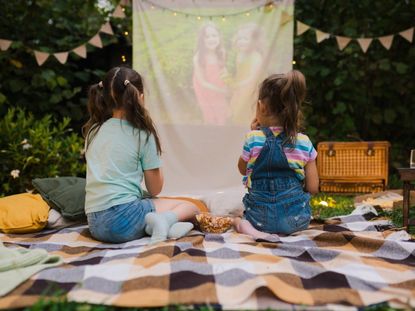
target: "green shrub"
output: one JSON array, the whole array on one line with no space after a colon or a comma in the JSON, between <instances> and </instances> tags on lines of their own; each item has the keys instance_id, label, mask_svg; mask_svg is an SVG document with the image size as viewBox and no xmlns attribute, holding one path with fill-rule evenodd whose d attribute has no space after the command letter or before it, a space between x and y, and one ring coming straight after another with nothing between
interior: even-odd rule
<instances>
[{"instance_id":1,"label":"green shrub","mask_svg":"<svg viewBox=\"0 0 415 311\"><path fill-rule=\"evenodd\" d=\"M67 126L71 120L65 117L60 123L53 119L51 115L47 115L40 119L35 119L31 113L27 113L21 109L15 109L13 108L8 110L4 118L0 120L0 181L1 187L0 194L1 196L19 193L32 190L33 188L31 184L32 179L37 178L61 176L83 176L85 173L85 164L82 158L83 140Z\"/></svg>"}]
</instances>

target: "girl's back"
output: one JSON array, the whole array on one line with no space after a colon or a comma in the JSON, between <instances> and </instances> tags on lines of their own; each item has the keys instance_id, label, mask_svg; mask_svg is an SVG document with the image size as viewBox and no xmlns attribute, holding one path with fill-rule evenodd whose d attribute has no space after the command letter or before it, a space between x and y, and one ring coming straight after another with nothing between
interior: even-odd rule
<instances>
[{"instance_id":1,"label":"girl's back","mask_svg":"<svg viewBox=\"0 0 415 311\"><path fill-rule=\"evenodd\" d=\"M106 209L108 205L112 206L132 201L137 197L137 194L142 195L142 190L139 181L143 179L143 170L160 167L160 161L158 157L149 157L148 154L157 154L155 141L153 135L149 136L146 132L133 127L128 121L114 118L110 118L101 126L98 132L90 143L86 153L87 167L86 208L86 212L94 212Z\"/></svg>"}]
</instances>

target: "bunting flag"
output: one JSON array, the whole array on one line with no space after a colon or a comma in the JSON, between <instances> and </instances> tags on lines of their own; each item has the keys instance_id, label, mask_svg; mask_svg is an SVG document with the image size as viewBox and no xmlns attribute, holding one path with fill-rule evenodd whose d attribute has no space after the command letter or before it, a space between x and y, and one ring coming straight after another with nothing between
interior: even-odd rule
<instances>
[{"instance_id":1,"label":"bunting flag","mask_svg":"<svg viewBox=\"0 0 415 311\"><path fill-rule=\"evenodd\" d=\"M113 17L120 18L124 18L125 16L125 14L121 6L119 5L118 5L112 14Z\"/></svg>"},{"instance_id":2,"label":"bunting flag","mask_svg":"<svg viewBox=\"0 0 415 311\"><path fill-rule=\"evenodd\" d=\"M390 36L383 36L378 38L378 39L383 46L388 50L389 50L391 46L393 41L393 37L395 36L392 35L388 35Z\"/></svg>"},{"instance_id":3,"label":"bunting flag","mask_svg":"<svg viewBox=\"0 0 415 311\"><path fill-rule=\"evenodd\" d=\"M297 35L300 35L307 31L309 28L310 30L310 26L307 25L299 21L297 21Z\"/></svg>"},{"instance_id":4,"label":"bunting flag","mask_svg":"<svg viewBox=\"0 0 415 311\"><path fill-rule=\"evenodd\" d=\"M411 28L404 31L400 32L399 31L399 35L400 35L404 38L411 43L412 43L414 31L414 28Z\"/></svg>"},{"instance_id":5,"label":"bunting flag","mask_svg":"<svg viewBox=\"0 0 415 311\"><path fill-rule=\"evenodd\" d=\"M336 40L340 50L343 50L348 44L351 40L351 38L340 36L336 36Z\"/></svg>"},{"instance_id":6,"label":"bunting flag","mask_svg":"<svg viewBox=\"0 0 415 311\"><path fill-rule=\"evenodd\" d=\"M101 30L100 28L100 32L107 33L105 34L113 35L113 31L111 26L109 22L105 23L107 24L102 25Z\"/></svg>"},{"instance_id":7,"label":"bunting flag","mask_svg":"<svg viewBox=\"0 0 415 311\"><path fill-rule=\"evenodd\" d=\"M73 52L79 56L83 58L86 58L87 54L87 50L85 45L82 45L72 50L72 52Z\"/></svg>"},{"instance_id":8,"label":"bunting flag","mask_svg":"<svg viewBox=\"0 0 415 311\"><path fill-rule=\"evenodd\" d=\"M0 48L2 51L6 51L10 46L12 42L13 41L2 39L0 39Z\"/></svg>"},{"instance_id":9,"label":"bunting flag","mask_svg":"<svg viewBox=\"0 0 415 311\"><path fill-rule=\"evenodd\" d=\"M318 43L319 43L324 40L329 38L330 36L330 34L323 32L319 30L314 31L316 32L316 38Z\"/></svg>"},{"instance_id":10,"label":"bunting flag","mask_svg":"<svg viewBox=\"0 0 415 311\"><path fill-rule=\"evenodd\" d=\"M398 34L411 43L412 43L413 39L414 31L414 27L405 30L395 34L391 34L383 36L377 37L365 37L357 38L335 35L336 34L327 33L319 29L314 28L302 22L297 20L297 35L301 35L305 32L310 29L314 30L316 37L317 44L331 37L335 37L336 39L339 50L342 50L353 40L357 41L363 52L364 52L365 54L373 40L377 39L382 45L385 49L389 50L393 42L394 36L398 35Z\"/></svg>"},{"instance_id":11,"label":"bunting flag","mask_svg":"<svg viewBox=\"0 0 415 311\"><path fill-rule=\"evenodd\" d=\"M88 41L88 43L96 47L101 48L103 47L101 39L98 33Z\"/></svg>"},{"instance_id":12,"label":"bunting flag","mask_svg":"<svg viewBox=\"0 0 415 311\"><path fill-rule=\"evenodd\" d=\"M75 48L67 50L69 51L58 52L54 53L55 52L48 53L35 50L32 50L35 56L37 62L40 67L48 58L52 54L62 64L66 64L69 52L73 52L79 56L83 58L87 58L87 51L85 43ZM121 0L117 6L112 14L113 17L121 18L125 18L125 14L123 9L120 5L128 5L130 0ZM97 34L86 42L98 48L104 47L98 32ZM99 31L109 35L114 35L114 33L110 23L106 21L101 27ZM0 50L5 51L9 48L13 41L0 38Z\"/></svg>"},{"instance_id":13,"label":"bunting flag","mask_svg":"<svg viewBox=\"0 0 415 311\"><path fill-rule=\"evenodd\" d=\"M49 53L47 53L39 51L34 50L35 57L38 64L40 66L46 61L49 56Z\"/></svg>"},{"instance_id":14,"label":"bunting flag","mask_svg":"<svg viewBox=\"0 0 415 311\"><path fill-rule=\"evenodd\" d=\"M358 38L357 40L363 52L366 53L367 50L373 39L371 38Z\"/></svg>"},{"instance_id":15,"label":"bunting flag","mask_svg":"<svg viewBox=\"0 0 415 311\"><path fill-rule=\"evenodd\" d=\"M62 64L65 64L67 60L68 56L69 53L67 52L62 52L58 53L55 53L53 54L58 61Z\"/></svg>"}]
</instances>

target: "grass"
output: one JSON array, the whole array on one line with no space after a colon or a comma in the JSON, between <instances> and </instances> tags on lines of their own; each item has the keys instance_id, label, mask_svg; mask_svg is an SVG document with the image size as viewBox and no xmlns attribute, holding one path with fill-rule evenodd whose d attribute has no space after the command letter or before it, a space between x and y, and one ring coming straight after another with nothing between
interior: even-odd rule
<instances>
[{"instance_id":1,"label":"grass","mask_svg":"<svg viewBox=\"0 0 415 311\"><path fill-rule=\"evenodd\" d=\"M67 301L66 297L58 294L50 299L41 299L32 306L22 310L27 311L101 311L143 311L147 310L166 311L185 311L189 310L212 311L219 309L212 306L168 306L160 308L127 308L79 303L71 302ZM312 197L311 202L312 213L314 218L322 220L331 217L348 214L352 212L354 208L354 196L337 195L325 193L321 193ZM402 227L402 209L395 209L391 211L378 210L379 216L390 218L396 227ZM389 307L387 303L384 303L358 309L360 310L375 311L395 311L400 310ZM410 217L415 217L415 208L410 208Z\"/></svg>"}]
</instances>

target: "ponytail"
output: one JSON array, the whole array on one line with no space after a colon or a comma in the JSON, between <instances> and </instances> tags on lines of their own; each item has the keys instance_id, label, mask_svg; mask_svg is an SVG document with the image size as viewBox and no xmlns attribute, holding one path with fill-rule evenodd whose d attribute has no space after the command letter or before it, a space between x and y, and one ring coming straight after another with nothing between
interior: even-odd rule
<instances>
[{"instance_id":1,"label":"ponytail","mask_svg":"<svg viewBox=\"0 0 415 311\"><path fill-rule=\"evenodd\" d=\"M142 101L139 90L133 84L128 81L130 80L125 80L124 84L125 86L125 90L122 97L122 104L125 110L125 114L126 120L130 122L134 127L145 131L147 134L147 138L146 140L147 142L151 134L154 136L158 153L159 155L162 152L161 147L160 140L158 135L154 124L149 114Z\"/></svg>"},{"instance_id":2,"label":"ponytail","mask_svg":"<svg viewBox=\"0 0 415 311\"><path fill-rule=\"evenodd\" d=\"M88 94L88 103L87 105L90 118L85 124L82 129L82 133L87 142L86 150L103 123L112 117L114 110L122 109L125 113L125 118L133 127L144 131L147 135L147 142L152 134L154 137L158 153L161 154L161 147L160 140L153 122L139 95L143 93L143 83L141 75L132 69L125 67L113 67L106 75L103 81L90 87Z\"/></svg>"},{"instance_id":3,"label":"ponytail","mask_svg":"<svg viewBox=\"0 0 415 311\"><path fill-rule=\"evenodd\" d=\"M283 143L295 144L298 132L301 125L302 114L301 111L301 105L305 98L306 94L306 84L304 75L300 71L294 70L286 74L272 75L266 79L264 81L261 85L259 95L259 99L264 102L267 103L272 113L276 115L281 123L286 137Z\"/></svg>"},{"instance_id":4,"label":"ponytail","mask_svg":"<svg viewBox=\"0 0 415 311\"><path fill-rule=\"evenodd\" d=\"M82 130L82 134L86 141L86 150L91 142L92 141L100 127L105 121L111 117L111 113L105 103L103 94L102 89L102 82L101 82L90 87L88 93L88 100L87 107L89 115L89 120L83 125Z\"/></svg>"}]
</instances>

